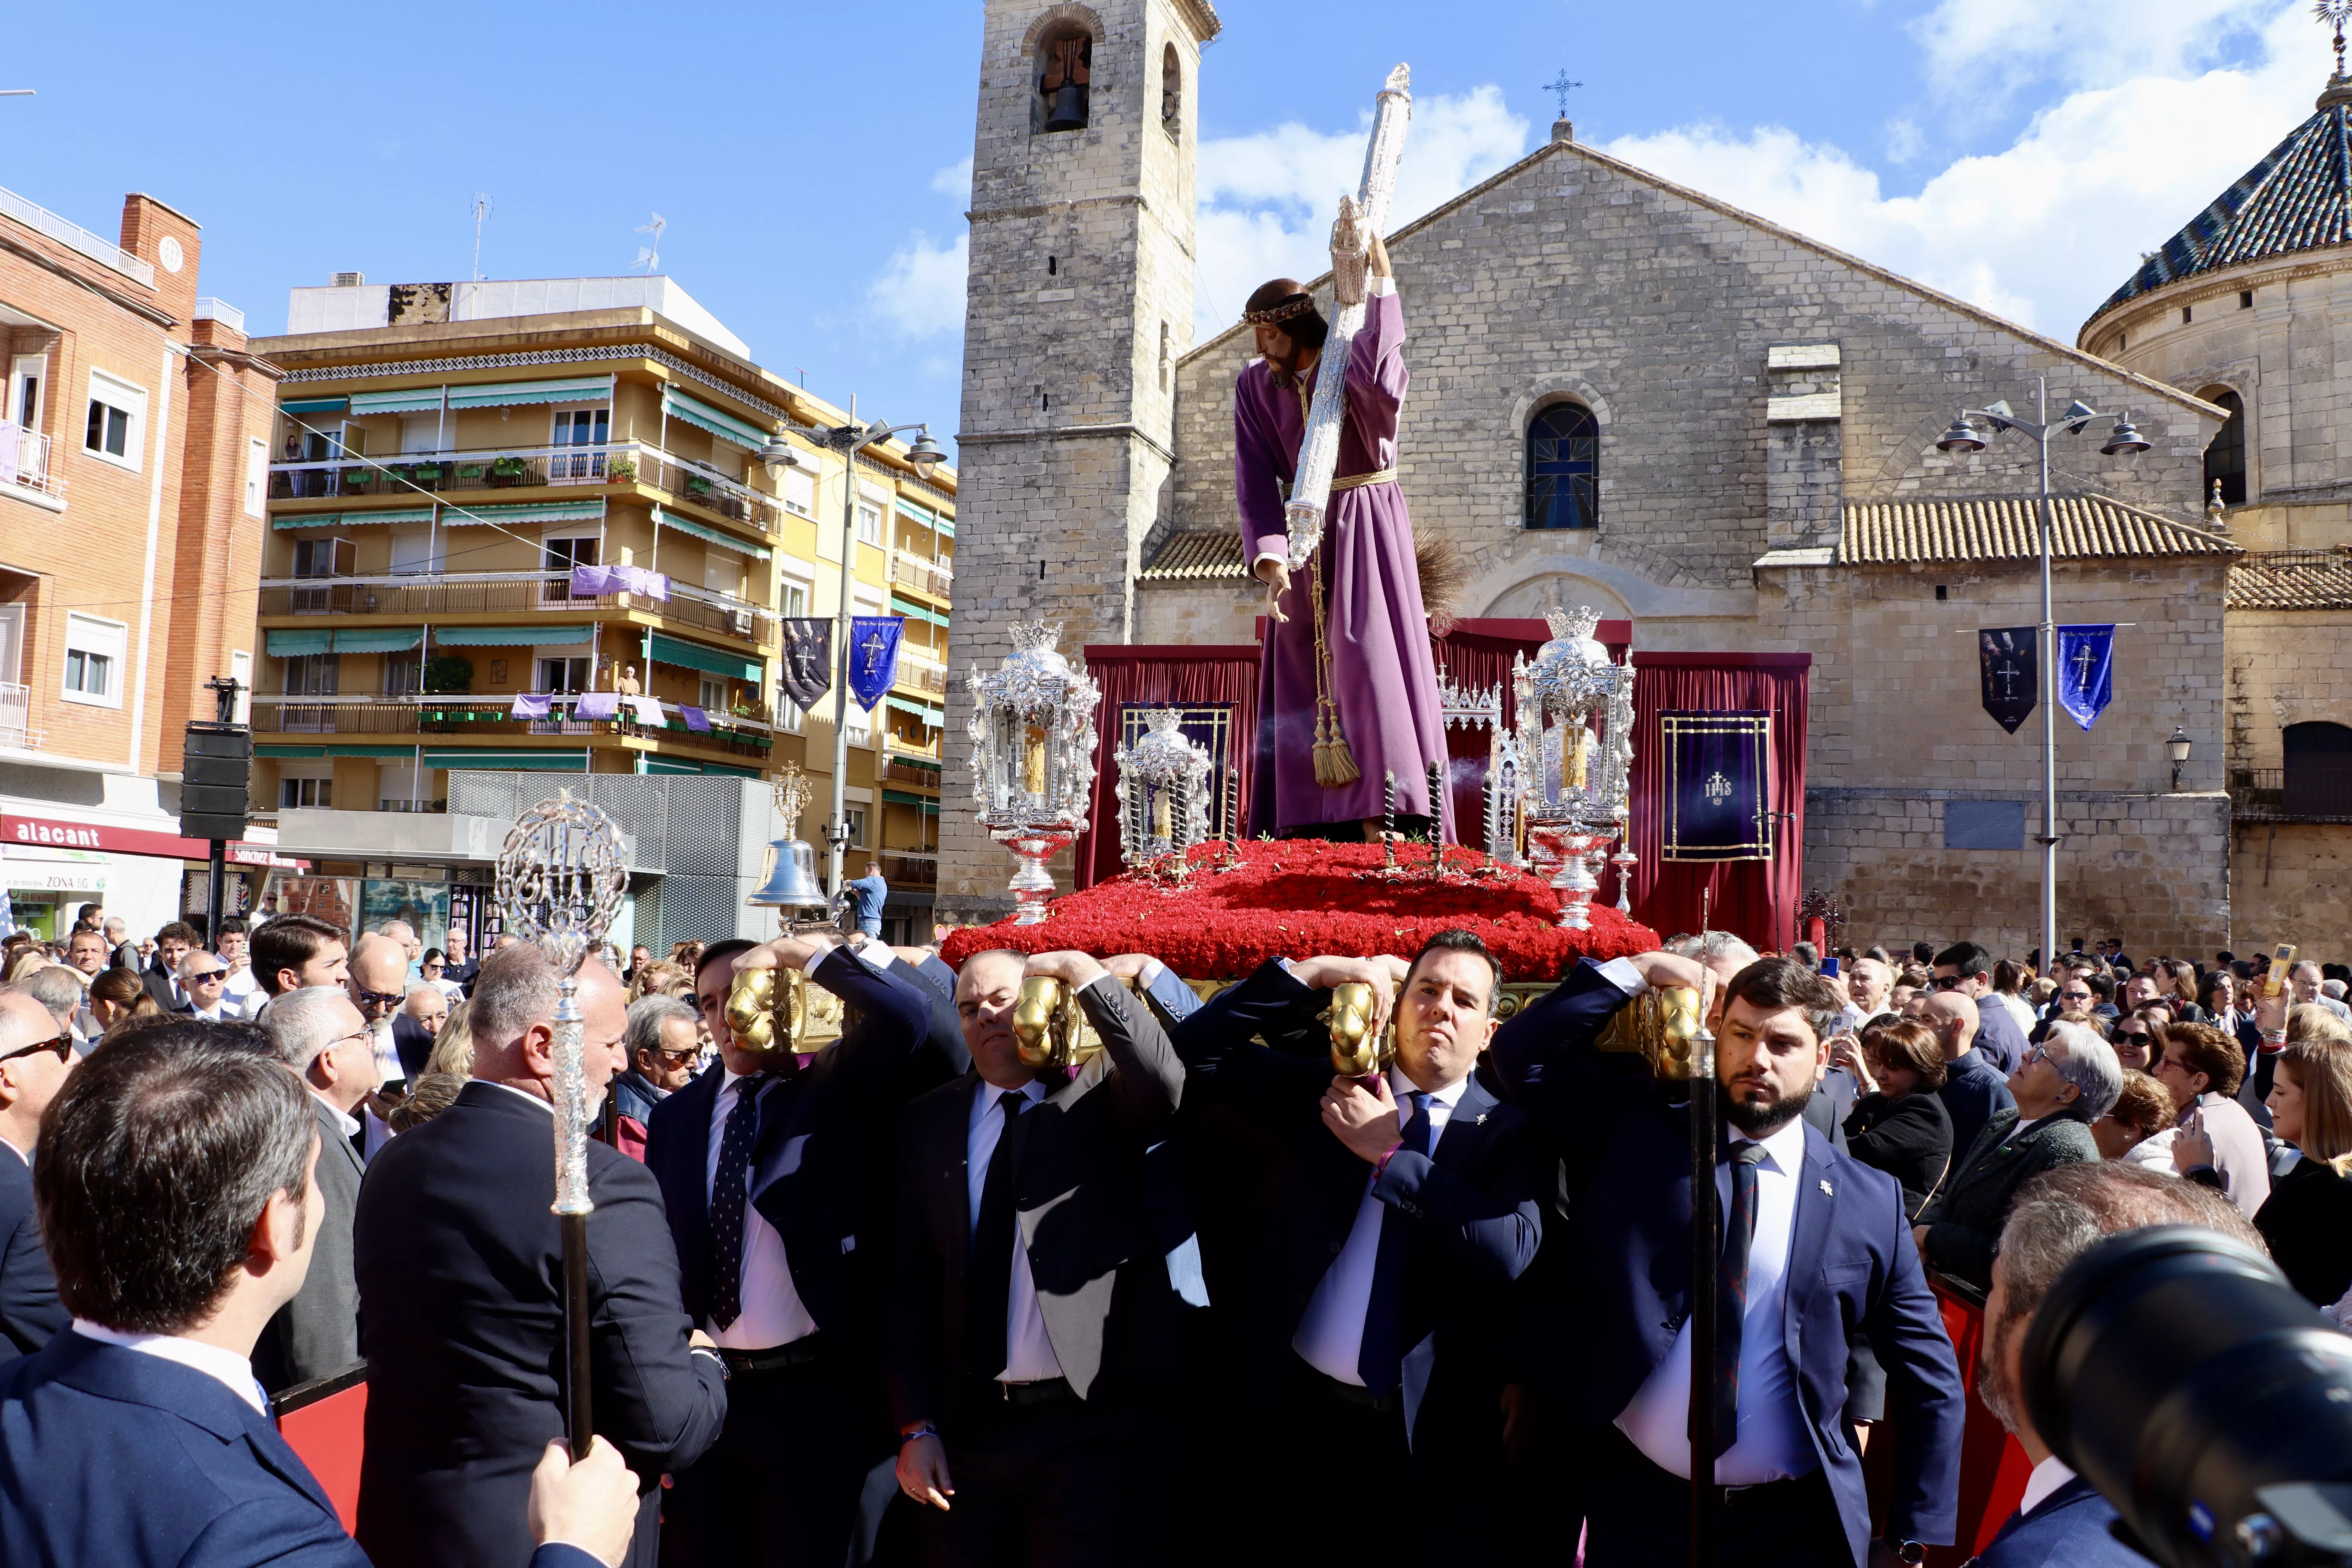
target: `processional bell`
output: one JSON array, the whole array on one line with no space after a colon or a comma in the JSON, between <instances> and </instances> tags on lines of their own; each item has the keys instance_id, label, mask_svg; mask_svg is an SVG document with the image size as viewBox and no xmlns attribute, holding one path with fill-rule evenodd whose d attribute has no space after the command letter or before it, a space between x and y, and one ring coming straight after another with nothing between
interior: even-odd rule
<instances>
[{"instance_id":1,"label":"processional bell","mask_svg":"<svg viewBox=\"0 0 2352 1568\"><path fill-rule=\"evenodd\" d=\"M797 838L780 838L770 843L774 863L767 880L747 900L752 905L790 910L826 910L829 901L815 869L813 846Z\"/></svg>"}]
</instances>

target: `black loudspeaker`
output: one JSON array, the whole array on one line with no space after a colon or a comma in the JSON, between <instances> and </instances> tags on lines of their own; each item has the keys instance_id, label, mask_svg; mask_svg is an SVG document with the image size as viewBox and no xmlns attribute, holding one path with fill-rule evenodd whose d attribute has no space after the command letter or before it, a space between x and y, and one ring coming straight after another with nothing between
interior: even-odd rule
<instances>
[{"instance_id":1,"label":"black loudspeaker","mask_svg":"<svg viewBox=\"0 0 2352 1568\"><path fill-rule=\"evenodd\" d=\"M191 722L185 731L180 820L182 836L197 840L240 838L247 826L252 750L250 731L245 726Z\"/></svg>"}]
</instances>

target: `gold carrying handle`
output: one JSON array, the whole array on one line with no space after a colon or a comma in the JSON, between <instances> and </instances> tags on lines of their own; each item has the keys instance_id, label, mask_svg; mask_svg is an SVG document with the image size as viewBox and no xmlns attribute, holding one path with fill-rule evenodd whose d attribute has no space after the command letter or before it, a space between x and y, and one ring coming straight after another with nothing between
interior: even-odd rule
<instances>
[{"instance_id":1,"label":"gold carrying handle","mask_svg":"<svg viewBox=\"0 0 2352 1568\"><path fill-rule=\"evenodd\" d=\"M1021 1061L1034 1069L1067 1068L1083 1065L1104 1048L1099 1037L1087 1019L1074 992L1059 979L1045 975L1025 975L1012 1021Z\"/></svg>"},{"instance_id":2,"label":"gold carrying handle","mask_svg":"<svg viewBox=\"0 0 2352 1568\"><path fill-rule=\"evenodd\" d=\"M812 987L801 970L790 968L739 969L730 987L724 1012L736 1047L751 1054L773 1057L816 1054L841 1037L845 1022L841 1000L821 987Z\"/></svg>"},{"instance_id":3,"label":"gold carrying handle","mask_svg":"<svg viewBox=\"0 0 2352 1568\"><path fill-rule=\"evenodd\" d=\"M1597 1041L1599 1050L1642 1055L1659 1077L1678 1081L1688 1080L1692 1071L1692 1043L1701 1031L1702 1019L1700 992L1687 987L1652 988L1618 1011Z\"/></svg>"},{"instance_id":4,"label":"gold carrying handle","mask_svg":"<svg viewBox=\"0 0 2352 1568\"><path fill-rule=\"evenodd\" d=\"M1373 1035L1371 1026L1375 1012L1375 994L1371 985L1365 983L1345 983L1333 986L1325 1016L1328 1023L1331 1062L1336 1075L1358 1079L1386 1070L1394 1058L1393 1026Z\"/></svg>"}]
</instances>

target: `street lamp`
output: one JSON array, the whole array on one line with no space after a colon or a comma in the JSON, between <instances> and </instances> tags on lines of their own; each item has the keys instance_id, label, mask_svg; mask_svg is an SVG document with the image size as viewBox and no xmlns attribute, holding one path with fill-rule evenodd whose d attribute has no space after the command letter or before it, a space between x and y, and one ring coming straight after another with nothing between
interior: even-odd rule
<instances>
[{"instance_id":1,"label":"street lamp","mask_svg":"<svg viewBox=\"0 0 2352 1568\"><path fill-rule=\"evenodd\" d=\"M2182 769L2190 753L2191 742L2182 727L2177 725L2175 731L2166 743L2172 763L2171 779L2172 792L2177 794L2180 791Z\"/></svg>"},{"instance_id":2,"label":"street lamp","mask_svg":"<svg viewBox=\"0 0 2352 1568\"><path fill-rule=\"evenodd\" d=\"M2043 715L2044 773L2043 865L2040 950L2046 964L2056 952L2057 849L2055 742L2055 674L2057 664L2052 578L2053 519L2050 482L2050 441L2056 433L2082 435L2093 421L2110 417L2074 399L2055 421L2049 418L2047 381L2037 377L2037 418L2030 421L2018 416L2004 400L1979 409L1963 410L1935 444L1939 450L1958 457L1983 451L1987 443L1974 422L1989 425L1992 434L2012 429L2035 440L2039 449L2039 561L2042 614L2040 626L2041 705ZM2125 413L2116 416L2101 452L2106 456L2136 457L2150 448ZM2188 744L2186 734L2179 734L2174 763L2175 789Z\"/></svg>"},{"instance_id":3,"label":"street lamp","mask_svg":"<svg viewBox=\"0 0 2352 1568\"><path fill-rule=\"evenodd\" d=\"M759 460L772 481L781 483L786 470L802 466L798 454L784 439L780 433L772 436L759 454Z\"/></svg>"},{"instance_id":4,"label":"street lamp","mask_svg":"<svg viewBox=\"0 0 2352 1568\"><path fill-rule=\"evenodd\" d=\"M908 429L919 432L908 457L924 479L946 456L930 439L926 423L887 426L877 423L813 427L803 434L814 445L842 457L845 468L841 586L835 619L838 651L835 679L836 714L830 818L825 831L829 845L827 890L837 899L843 885L844 860L848 839L845 804L847 710L850 701L852 587L856 552L856 516L858 490L856 464L858 453Z\"/></svg>"}]
</instances>

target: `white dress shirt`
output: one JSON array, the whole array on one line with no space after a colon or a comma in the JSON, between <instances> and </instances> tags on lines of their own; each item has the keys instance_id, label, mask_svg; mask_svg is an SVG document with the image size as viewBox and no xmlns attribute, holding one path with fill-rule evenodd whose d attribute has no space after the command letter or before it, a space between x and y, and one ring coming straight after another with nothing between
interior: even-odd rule
<instances>
[{"instance_id":1,"label":"white dress shirt","mask_svg":"<svg viewBox=\"0 0 2352 1568\"><path fill-rule=\"evenodd\" d=\"M747 1200L753 1169L748 1161L744 1173L746 1191L739 1300L740 1315L723 1330L712 1329L713 1340L723 1348L744 1351L767 1350L807 1337L817 1330L794 1285L782 1236ZM715 1208L717 1182L727 1121L740 1099L747 1076L727 1071L714 1106L706 1146L706 1214Z\"/></svg>"},{"instance_id":2,"label":"white dress shirt","mask_svg":"<svg viewBox=\"0 0 2352 1568\"><path fill-rule=\"evenodd\" d=\"M174 1336L120 1331L78 1318L72 1320L72 1330L83 1337L184 1365L215 1378L256 1411L266 1415L269 1412L262 1388L253 1375L249 1359L222 1347Z\"/></svg>"},{"instance_id":3,"label":"white dress shirt","mask_svg":"<svg viewBox=\"0 0 2352 1568\"><path fill-rule=\"evenodd\" d=\"M2075 1472L2053 1453L2037 1463L2030 1473L2028 1482L2018 1505L2017 1513L2021 1517L2075 1478Z\"/></svg>"},{"instance_id":4,"label":"white dress shirt","mask_svg":"<svg viewBox=\"0 0 2352 1568\"><path fill-rule=\"evenodd\" d=\"M1337 1381L1362 1387L1359 1361L1387 1205L1372 1194L1378 1167L1368 1168L1362 1196L1346 1243L1325 1272L1309 1300L1293 1341L1293 1350L1312 1366ZM1453 1110L1467 1088L1467 1077L1432 1093L1429 1107L1431 1132L1427 1152L1433 1156ZM1410 1123L1414 1110L1410 1096L1419 1089L1393 1066L1389 1076L1392 1096L1397 1101L1400 1130Z\"/></svg>"},{"instance_id":5,"label":"white dress shirt","mask_svg":"<svg viewBox=\"0 0 2352 1568\"><path fill-rule=\"evenodd\" d=\"M1742 1320L1738 1438L1716 1463L1718 1485L1749 1485L1804 1475L1819 1464L1799 1400L1786 1346L1785 1288L1806 1144L1806 1125L1799 1117L1760 1141L1766 1153L1757 1166L1758 1214L1749 1248L1745 1310ZM1691 1325L1686 1316L1674 1344L1614 1424L1654 1463L1677 1477L1690 1476L1688 1411L1691 1385ZM1727 1160L1716 1168L1717 1194L1728 1216L1732 1176ZM1756 1142L1734 1131L1733 1143Z\"/></svg>"},{"instance_id":6,"label":"white dress shirt","mask_svg":"<svg viewBox=\"0 0 2352 1568\"><path fill-rule=\"evenodd\" d=\"M223 984L223 1004L236 1008L235 1016L251 1018L266 999L248 963L234 970Z\"/></svg>"},{"instance_id":7,"label":"white dress shirt","mask_svg":"<svg viewBox=\"0 0 2352 1568\"><path fill-rule=\"evenodd\" d=\"M362 1123L319 1093L314 1088L309 1090L319 1103L326 1107L334 1115L343 1135L347 1139L360 1133Z\"/></svg>"},{"instance_id":8,"label":"white dress shirt","mask_svg":"<svg viewBox=\"0 0 2352 1568\"><path fill-rule=\"evenodd\" d=\"M1039 1306L1026 1250L1016 1220L1006 1313L1007 1364L997 1376L1005 1383L1029 1383L1058 1378L1066 1375L1052 1345ZM976 1237L989 1164L1006 1126L1000 1097L1006 1092L982 1080L976 1083L968 1124L967 1159L968 1223ZM1019 1090L1031 1107L1022 1114L1032 1114L1046 1095L1045 1084L1034 1079Z\"/></svg>"}]
</instances>

